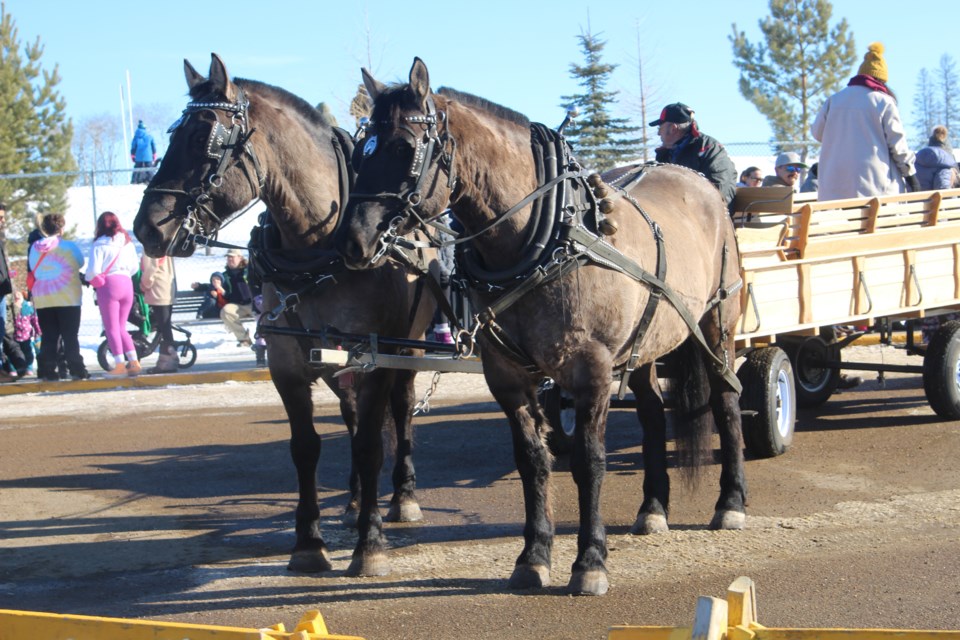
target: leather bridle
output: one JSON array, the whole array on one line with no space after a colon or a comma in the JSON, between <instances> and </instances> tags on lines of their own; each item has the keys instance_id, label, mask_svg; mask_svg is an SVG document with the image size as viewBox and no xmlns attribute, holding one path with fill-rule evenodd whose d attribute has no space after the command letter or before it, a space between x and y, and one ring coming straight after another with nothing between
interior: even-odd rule
<instances>
[{"instance_id":1,"label":"leather bridle","mask_svg":"<svg viewBox=\"0 0 960 640\"><path fill-rule=\"evenodd\" d=\"M168 194L192 198L192 202L186 206L186 214L180 215L170 213L172 217L180 218L179 225L166 252L168 256L176 251L176 239L183 231L184 239L179 249L186 251L194 244L209 242L225 224L241 215L248 207L222 218L210 206L213 191L222 186L225 172L233 165L240 164L244 154L250 158L256 175L256 183L251 179L254 192L253 205L267 180L250 140L256 128L250 128L248 116L249 101L238 86L236 102L207 102L193 101L187 104L180 118L168 129L168 133L173 134L184 126L193 114L208 111L213 113L215 118L205 148L206 158L213 160L212 169L200 180L200 186L187 191L183 190L148 186L143 194ZM224 112L229 115L229 128L220 123L219 112ZM206 230L204 220L214 228ZM242 165L249 177L250 172Z\"/></svg>"},{"instance_id":2,"label":"leather bridle","mask_svg":"<svg viewBox=\"0 0 960 640\"><path fill-rule=\"evenodd\" d=\"M423 219L418 210L424 198L423 193L430 167L437 162L439 169L446 169L448 175L447 186L452 190L457 180L453 166L456 145L446 126L441 134L438 125L446 122L446 112L437 110L432 96L428 96L425 101L426 113L422 115L405 116L397 129L410 135L414 142L414 154L407 174L411 179L407 188L397 192L364 193L352 192L350 196L351 201L378 201L399 200L403 207L390 222L378 240L378 250L371 259L371 264L376 263L388 253L416 247L420 245L402 238L418 226L424 227L443 215L445 208L435 216ZM363 154L353 164L358 173L364 159L376 151L376 136L368 134L373 123L367 123L364 138L358 141L356 149ZM418 125L420 129L419 133L413 129Z\"/></svg>"}]
</instances>

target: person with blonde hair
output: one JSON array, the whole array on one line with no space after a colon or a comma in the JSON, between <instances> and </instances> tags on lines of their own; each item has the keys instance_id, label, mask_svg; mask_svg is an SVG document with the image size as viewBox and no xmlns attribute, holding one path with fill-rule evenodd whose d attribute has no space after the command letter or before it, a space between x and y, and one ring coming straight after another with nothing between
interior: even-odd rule
<instances>
[{"instance_id":1,"label":"person with blonde hair","mask_svg":"<svg viewBox=\"0 0 960 640\"><path fill-rule=\"evenodd\" d=\"M895 96L887 85L888 73L883 44L877 42L870 44L857 74L849 81L848 86L828 98L820 109L811 129L814 138L822 143L818 169L819 183L818 200L827 200L895 194L905 190L916 191L920 189L914 168L914 155L908 145Z\"/></svg>"},{"instance_id":2,"label":"person with blonde hair","mask_svg":"<svg viewBox=\"0 0 960 640\"><path fill-rule=\"evenodd\" d=\"M918 180L922 190L946 189L958 186L958 166L949 142L949 133L946 127L938 124L932 131L927 145L916 153L916 166Z\"/></svg>"}]
</instances>

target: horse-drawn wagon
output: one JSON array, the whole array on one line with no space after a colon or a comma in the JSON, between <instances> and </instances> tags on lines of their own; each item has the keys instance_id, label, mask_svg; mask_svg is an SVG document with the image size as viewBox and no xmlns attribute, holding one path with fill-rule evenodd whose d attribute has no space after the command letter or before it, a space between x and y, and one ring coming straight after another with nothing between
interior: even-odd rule
<instances>
[{"instance_id":1,"label":"horse-drawn wagon","mask_svg":"<svg viewBox=\"0 0 960 640\"><path fill-rule=\"evenodd\" d=\"M386 87L364 72L364 83L375 107L362 145L316 117L309 104L274 86L230 77L215 54L206 78L184 62L191 100L172 130L171 149L145 192L134 228L149 255L191 255L199 237L207 241L244 204L260 197L269 212L250 247L263 268L266 314L259 331L268 335L271 375L290 419L292 455L300 482L291 570L323 573L331 568L316 501L320 440L313 425L310 385L321 377L341 400L341 413L352 435L351 514L356 516L358 538L348 575L380 575L390 571L378 502L383 426L392 422L398 441L389 520L419 520L412 460L413 367L397 359L432 346L419 341L433 313L425 278L412 277L398 263L379 264L406 245L426 251L427 225L450 210L472 239L462 264L474 282L472 296L483 337L483 373L508 418L525 500L524 548L508 584L517 590L548 585L554 529L549 505L550 455L541 436L551 431L537 398L538 385L547 375L574 397L577 428L571 461L581 508L578 554L568 583L572 593L600 595L607 591L606 548L599 498L605 467L604 433L613 371L621 372L621 395L629 385L643 420L644 496L632 532L646 535L666 531L669 497L664 400L658 378L658 359L668 360L677 375L674 429L679 451L695 469L703 443L715 427L720 434L720 493L709 528L740 529L745 523L744 439L753 454L776 455L790 442L797 399L790 360L813 381L839 343L813 340L820 327L914 314L960 303L957 237L928 229L951 219L960 200L929 194L882 201L824 203L768 216L759 205L747 210L739 241L716 189L693 172L674 165L643 167L622 180L586 176L560 134L481 98L452 90L432 92L425 63L416 58L407 84ZM927 351L936 411L960 414L957 370L960 323L948 324ZM337 363L313 356L333 344L349 352ZM358 365L356 376L336 376L330 364ZM318 141L309 161L304 161L302 140ZM734 374L738 340L747 363ZM747 422L746 438L741 438L741 413ZM837 284L847 274L851 283L847 290Z\"/></svg>"},{"instance_id":2,"label":"horse-drawn wagon","mask_svg":"<svg viewBox=\"0 0 960 640\"><path fill-rule=\"evenodd\" d=\"M747 357L738 374L745 385L740 404L744 411L744 435L748 450L759 456L779 455L792 440L796 406L816 406L826 401L838 387L841 369L922 373L926 395L936 414L949 419L960 419L960 324L946 321L926 345L914 343L914 321L960 309L960 189L819 202L804 194L796 196L785 188L741 188L734 203L744 285L741 294L743 311L737 333L738 354ZM892 365L842 362L841 350L860 336L856 328L877 329L883 341L889 341L891 328L901 321L906 329L906 350L923 358L923 365ZM853 334L838 340L834 326L854 327Z\"/></svg>"}]
</instances>

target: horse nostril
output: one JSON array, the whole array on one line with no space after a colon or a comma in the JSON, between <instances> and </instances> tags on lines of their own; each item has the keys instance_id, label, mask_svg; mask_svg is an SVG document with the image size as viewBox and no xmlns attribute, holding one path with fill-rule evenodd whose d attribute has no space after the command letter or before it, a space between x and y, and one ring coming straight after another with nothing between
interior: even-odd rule
<instances>
[{"instance_id":1,"label":"horse nostril","mask_svg":"<svg viewBox=\"0 0 960 640\"><path fill-rule=\"evenodd\" d=\"M363 256L363 252L361 244L356 239L350 238L345 241L342 246L343 248L343 253L346 258L353 261L359 261Z\"/></svg>"}]
</instances>

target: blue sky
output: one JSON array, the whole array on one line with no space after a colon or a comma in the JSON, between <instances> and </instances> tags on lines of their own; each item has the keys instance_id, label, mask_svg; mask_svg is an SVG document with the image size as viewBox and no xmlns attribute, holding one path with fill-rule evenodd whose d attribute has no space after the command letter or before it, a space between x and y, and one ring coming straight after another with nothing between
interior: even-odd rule
<instances>
[{"instance_id":1,"label":"blue sky","mask_svg":"<svg viewBox=\"0 0 960 640\"><path fill-rule=\"evenodd\" d=\"M327 101L342 126L350 127L346 108L360 81L359 67L368 65L381 82L405 80L414 55L422 58L429 68L433 87L449 86L485 97L554 127L562 120L561 97L580 90L568 72L570 64L584 61L576 37L587 28L607 41L603 61L619 65L609 88L621 91L619 114L639 125L637 51L645 58L645 75L657 89L652 111L669 102L682 101L694 107L702 130L726 143L768 140L771 133L764 118L739 95L729 39L733 22L754 41L760 41L758 20L769 13L767 0L671 3L555 0L550 3L494 0L440 3L381 0L336 3L299 0L236 0L232 3L173 0L141 2L54 0L5 0L5 7L17 23L21 43L39 38L45 46L44 67L58 63L69 114L76 122L95 114L120 114L120 91L129 70L134 109L148 105L168 107L172 121L186 102L182 62L185 57L204 74L212 51L222 56L231 75L261 80L289 90L314 104ZM918 5L859 0L834 0L834 21L845 16L854 34L859 59L871 40L884 42L892 87L898 94L904 122L913 120L913 91L920 68L934 69L945 52L960 61L960 5L937 3L927 11L915 11Z\"/></svg>"}]
</instances>

